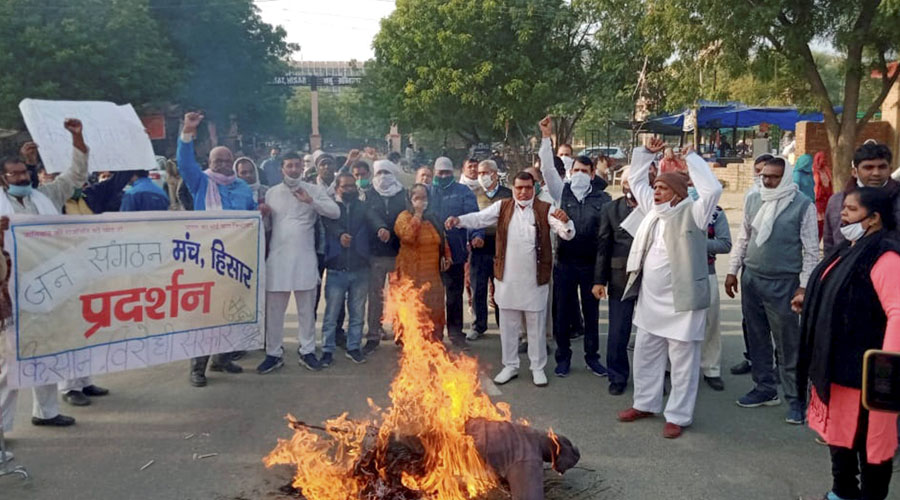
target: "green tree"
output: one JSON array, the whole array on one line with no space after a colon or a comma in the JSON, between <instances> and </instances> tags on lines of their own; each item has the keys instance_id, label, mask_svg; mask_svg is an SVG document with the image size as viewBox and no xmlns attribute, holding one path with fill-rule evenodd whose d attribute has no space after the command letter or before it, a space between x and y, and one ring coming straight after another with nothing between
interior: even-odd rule
<instances>
[{"instance_id":1,"label":"green tree","mask_svg":"<svg viewBox=\"0 0 900 500\"><path fill-rule=\"evenodd\" d=\"M82 0L72 5L36 0L7 0L0 3L0 74L0 125L12 128L22 126L17 104L24 98L87 100L107 100L121 103L130 102L136 105L163 101L169 98L172 87L180 82L179 67L165 36L161 36L159 24L150 14L147 0Z\"/></svg>"},{"instance_id":2,"label":"green tree","mask_svg":"<svg viewBox=\"0 0 900 500\"><path fill-rule=\"evenodd\" d=\"M896 54L900 40L894 32L900 18L900 0L789 0L758 2L736 2L721 0L646 0L647 15L644 20L645 31L653 42L648 48L652 53L675 55L676 61L670 66L687 72L722 67L733 70L772 53L785 60L783 77L805 81L811 99L824 115L837 185L842 185L848 176L857 133L876 113L898 75L887 72L887 59ZM812 49L814 43L830 45L840 56L839 85L827 85L827 75L835 69L824 57L817 58ZM868 100L863 89L872 69L881 71L882 76L878 90L865 108L861 108L861 93ZM836 104L844 107L841 116L833 112Z\"/></svg>"},{"instance_id":3,"label":"green tree","mask_svg":"<svg viewBox=\"0 0 900 500\"><path fill-rule=\"evenodd\" d=\"M230 0L226 2L200 2L196 0L149 0L153 14L163 28L160 35L168 38L174 47L180 65L183 69L180 78L183 84L178 90L177 101L187 108L201 109L221 127L228 125L231 117L235 115L243 132L271 132L280 130L284 123L284 103L291 93L290 88L267 85L273 78L287 70L287 58L297 47L285 41L286 33L282 27L274 27L263 22L252 0Z\"/></svg>"},{"instance_id":4,"label":"green tree","mask_svg":"<svg viewBox=\"0 0 900 500\"><path fill-rule=\"evenodd\" d=\"M395 11L381 23L381 29L374 41L375 54L374 73L380 84L381 100L390 106L403 126L410 123L414 128L454 131L469 142L481 142L505 131L528 130L553 106L571 96L573 86L583 82L578 73L581 67L579 43L585 39L571 29L579 26L569 5L561 0L399 0Z\"/></svg>"}]
</instances>

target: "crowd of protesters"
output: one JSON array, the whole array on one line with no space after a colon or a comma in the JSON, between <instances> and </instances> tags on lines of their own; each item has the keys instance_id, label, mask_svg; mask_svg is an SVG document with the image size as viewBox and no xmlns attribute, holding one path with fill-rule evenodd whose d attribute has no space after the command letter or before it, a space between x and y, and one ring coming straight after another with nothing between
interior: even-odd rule
<instances>
[{"instance_id":1,"label":"crowd of protesters","mask_svg":"<svg viewBox=\"0 0 900 500\"><path fill-rule=\"evenodd\" d=\"M383 317L385 290L394 279L408 279L423 288L436 342L443 342L446 331L452 350L465 350L486 333L491 318L499 326L502 368L493 381L504 385L518 376L521 352L527 354L533 384L547 386L548 337L555 346L553 374L562 379L572 372L573 338L583 337L584 366L595 375L608 378L609 394L620 397L633 379L633 403L617 417L627 423L662 413L664 438L677 438L692 424L700 377L714 390L723 391L719 286L715 268L717 256L730 253L724 294L741 301L746 359L730 371L752 374L752 386L736 403L745 409L787 403L786 423L809 424L830 447L835 483L828 499L886 498L897 441L896 416L863 409L860 404L862 352L873 347L900 351L900 280L900 245L895 238L900 208L900 184L891 178L892 152L884 145L866 142L854 154L851 183L836 191L825 153L801 156L794 167L785 157L766 155L755 158L755 182L745 195L743 215L734 243L725 212L717 205L723 190L707 162L688 148L677 154L658 138L636 149L621 177L623 197L613 200L608 192L608 163L573 154L570 145L558 145L554 156L549 117L539 123L542 140L537 162L503 186L497 161L471 158L458 165L445 156L414 172L414 185L404 186L398 158L378 159L354 150L342 158L320 151L304 154L275 149L259 164L222 146L211 149L206 170L197 161L193 142L203 114L187 113L174 160L161 165L169 173L165 191L149 179L146 171L104 173L90 180L81 122L65 121L75 147L70 170L50 175L41 167L37 145L26 143L17 157L3 159L2 230L14 214L48 215L161 210L259 210L266 232L266 300L265 357L255 370L266 375L284 366L284 317L292 294L297 310L298 364L312 371L328 369L340 347L350 362L363 363L392 337ZM69 426L75 420L59 413L57 390L68 404L82 406L109 392L85 378L34 389L33 425ZM190 363L189 382L198 388L207 385L207 372L242 373L239 351L195 358ZM17 393L6 386L4 360L0 357L0 426L10 430ZM600 307L606 300L609 313L606 348L600 345ZM316 341L316 310L324 299L320 348ZM469 329L464 326L465 295L474 320ZM627 351L635 328L632 363Z\"/></svg>"}]
</instances>

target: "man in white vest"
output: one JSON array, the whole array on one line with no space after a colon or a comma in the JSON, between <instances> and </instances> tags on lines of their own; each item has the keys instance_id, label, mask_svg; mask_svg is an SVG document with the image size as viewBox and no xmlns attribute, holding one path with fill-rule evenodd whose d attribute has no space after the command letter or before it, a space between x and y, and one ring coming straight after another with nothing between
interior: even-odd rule
<instances>
[{"instance_id":1,"label":"man in white vest","mask_svg":"<svg viewBox=\"0 0 900 500\"><path fill-rule=\"evenodd\" d=\"M65 203L87 180L88 150L83 138L81 121L75 119L67 119L63 125L71 133L73 140L73 158L71 167L52 181L36 188L32 187L31 178L25 163L18 159L12 158L2 160L2 181L3 193L0 197L0 228L4 231L8 228L9 222L8 217L18 214L25 215L58 215ZM69 426L75 423L74 418L60 414L56 388L53 384L33 388L33 425L46 426ZM5 432L12 430L18 391L8 387L7 380L8 366L4 358L11 353L6 353L6 338L0 338L0 425ZM87 382L87 387L105 391ZM0 463L9 459L8 455L0 458Z\"/></svg>"},{"instance_id":2,"label":"man in white vest","mask_svg":"<svg viewBox=\"0 0 900 500\"><path fill-rule=\"evenodd\" d=\"M637 332L634 356L634 403L632 408L619 413L619 421L628 422L652 416L663 410L664 383L667 361L671 361L672 390L664 412L666 420L662 436L670 439L679 437L683 429L692 423L700 372L701 345L705 334L706 311L710 304L710 290L707 259L707 227L722 192L722 187L706 162L696 153L685 154L690 178L681 173L659 174L651 188L648 173L655 155L666 146L661 139L653 139L648 147L635 148L628 182L639 206L652 207L640 224L629 254L626 269L629 276L623 299L637 296L634 320ZM688 183L691 179L699 196L695 202L688 194Z\"/></svg>"}]
</instances>

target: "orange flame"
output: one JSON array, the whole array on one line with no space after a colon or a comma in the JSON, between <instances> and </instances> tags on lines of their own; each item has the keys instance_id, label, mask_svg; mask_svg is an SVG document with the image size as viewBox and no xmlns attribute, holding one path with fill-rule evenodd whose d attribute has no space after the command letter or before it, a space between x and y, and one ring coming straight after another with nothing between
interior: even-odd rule
<instances>
[{"instance_id":1,"label":"orange flame","mask_svg":"<svg viewBox=\"0 0 900 500\"><path fill-rule=\"evenodd\" d=\"M300 489L309 500L343 500L359 497L368 479L353 473L359 458L365 449L384 449L390 437L396 435L419 437L425 450L424 473L415 477L405 473L401 481L405 487L422 492L425 498L437 500L461 500L473 498L498 486L498 479L476 450L473 439L464 432L468 419L477 418L499 421L510 421L510 407L504 403L493 404L480 388L477 361L469 356L448 354L443 345L432 341L433 324L423 300L423 291L407 280L392 282L385 306L385 317L393 318L394 332L403 341L399 372L392 383L389 395L392 403L387 410L378 409L369 401L374 417L366 421L352 421L344 414L325 423L325 436L298 425L291 440L279 440L278 445L263 461L267 467L277 464L292 464L296 466L293 486ZM385 475L384 464L376 464L380 474Z\"/></svg>"},{"instance_id":2,"label":"orange flame","mask_svg":"<svg viewBox=\"0 0 900 500\"><path fill-rule=\"evenodd\" d=\"M556 471L556 459L559 455L561 451L561 446L558 437L551 427L548 430L548 436L555 448L551 454L551 468Z\"/></svg>"}]
</instances>

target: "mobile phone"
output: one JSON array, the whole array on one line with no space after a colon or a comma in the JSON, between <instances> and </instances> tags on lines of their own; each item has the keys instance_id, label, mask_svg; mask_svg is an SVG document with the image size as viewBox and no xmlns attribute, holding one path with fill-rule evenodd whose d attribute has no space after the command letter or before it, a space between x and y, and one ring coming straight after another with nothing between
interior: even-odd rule
<instances>
[{"instance_id":1,"label":"mobile phone","mask_svg":"<svg viewBox=\"0 0 900 500\"><path fill-rule=\"evenodd\" d=\"M867 410L900 413L900 352L892 352L872 349L867 351L864 355L862 394L862 404Z\"/></svg>"}]
</instances>

